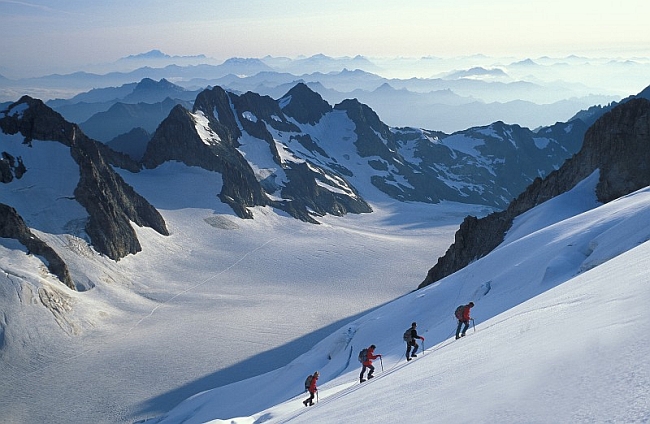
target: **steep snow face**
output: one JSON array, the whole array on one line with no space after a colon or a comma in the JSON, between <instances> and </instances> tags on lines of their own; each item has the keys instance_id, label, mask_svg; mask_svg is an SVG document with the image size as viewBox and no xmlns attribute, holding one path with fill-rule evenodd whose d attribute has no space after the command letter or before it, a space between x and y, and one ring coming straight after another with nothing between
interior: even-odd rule
<instances>
[{"instance_id":1,"label":"steep snow face","mask_svg":"<svg viewBox=\"0 0 650 424\"><path fill-rule=\"evenodd\" d=\"M650 394L650 318L645 306L650 300L650 272L643 259L650 254L650 228L645 224L650 217L650 187L599 207L594 194L595 176L591 176L575 189L541 205L519 218L509 238L496 250L462 270L419 291L410 293L339 328L289 365L266 374L196 395L152 423L252 422L351 422L360 423L403 422L406 415L413 422L474 422L482 423L557 422L646 422L650 417L647 400ZM383 357L375 362L377 378L360 385L356 352L372 343ZM401 334L415 320L425 349L415 361L406 364ZM475 320L465 339L452 340L456 326L453 309L471 300L476 304L471 313ZM320 370L318 405L306 409L300 401L307 396L301 393L304 376ZM544 217L558 213L554 223Z\"/></svg>"},{"instance_id":2,"label":"steep snow face","mask_svg":"<svg viewBox=\"0 0 650 424\"><path fill-rule=\"evenodd\" d=\"M191 114L195 122L195 126L197 133L203 142L205 144L209 146L217 144L221 142L219 135L210 128L209 121L205 115L201 109Z\"/></svg>"},{"instance_id":3,"label":"steep snow face","mask_svg":"<svg viewBox=\"0 0 650 424\"><path fill-rule=\"evenodd\" d=\"M244 157L254 172L258 181L266 181L265 187L271 196L276 192L271 190L279 188L287 183L288 179L281 165L275 162L268 143L265 141L251 136L244 131L238 141L240 144L238 150ZM279 151L283 151L279 145ZM279 200L279 196L274 197ZM285 154L284 157L290 156Z\"/></svg>"},{"instance_id":4,"label":"steep snow face","mask_svg":"<svg viewBox=\"0 0 650 424\"><path fill-rule=\"evenodd\" d=\"M58 234L58 233L71 231L77 235L83 228L83 222L88 216L86 210L74 199L74 191L79 181L79 167L71 156L69 147L57 142L33 140L29 145L23 143L24 139L20 134L12 135L1 134L0 150L22 159L27 170L21 178L16 178L8 184L3 184L0 191L0 202L8 204L15 208L28 225L40 231ZM43 178L44 173L48 178Z\"/></svg>"}]
</instances>

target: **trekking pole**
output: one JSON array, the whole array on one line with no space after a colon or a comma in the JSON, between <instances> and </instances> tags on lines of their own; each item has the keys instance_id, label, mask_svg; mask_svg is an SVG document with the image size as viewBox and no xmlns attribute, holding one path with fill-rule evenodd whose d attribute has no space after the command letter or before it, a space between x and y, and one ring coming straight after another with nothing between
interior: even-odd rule
<instances>
[{"instance_id":1,"label":"trekking pole","mask_svg":"<svg viewBox=\"0 0 650 424\"><path fill-rule=\"evenodd\" d=\"M473 318L471 318L473 329L474 334L476 330L475 327L475 323Z\"/></svg>"},{"instance_id":2,"label":"trekking pole","mask_svg":"<svg viewBox=\"0 0 650 424\"><path fill-rule=\"evenodd\" d=\"M382 357L380 357L380 362L382 370L382 372L384 371Z\"/></svg>"},{"instance_id":3,"label":"trekking pole","mask_svg":"<svg viewBox=\"0 0 650 424\"><path fill-rule=\"evenodd\" d=\"M319 401L319 397L318 390L316 390L316 392L317 404Z\"/></svg>"},{"instance_id":4,"label":"trekking pole","mask_svg":"<svg viewBox=\"0 0 650 424\"><path fill-rule=\"evenodd\" d=\"M424 340L422 340L422 355L424 356L426 348L425 350L425 347Z\"/></svg>"}]
</instances>

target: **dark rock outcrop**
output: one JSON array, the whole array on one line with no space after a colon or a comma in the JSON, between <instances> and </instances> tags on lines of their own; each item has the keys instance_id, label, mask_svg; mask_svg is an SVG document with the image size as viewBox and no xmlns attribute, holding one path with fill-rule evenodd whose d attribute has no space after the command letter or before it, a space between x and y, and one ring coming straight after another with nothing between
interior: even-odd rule
<instances>
[{"instance_id":1,"label":"dark rock outcrop","mask_svg":"<svg viewBox=\"0 0 650 424\"><path fill-rule=\"evenodd\" d=\"M308 135L303 135L298 127L288 119L276 100L250 92L240 95L227 92L217 86L198 95L192 112L179 106L175 108L157 130L150 142L143 158L144 167L152 168L172 159L190 165L221 173L223 185L218 197L233 208L236 214L243 218L252 218L249 207L270 205L307 222L318 223L311 215L356 213L372 211L369 206L354 189L336 172L314 165L308 166L303 159L288 162L282 159L272 132L293 134L290 139L296 140L303 146L318 147ZM287 179L280 182L275 172L259 180L251 166L238 149L241 145L239 140L245 134L266 143L269 155ZM279 193L282 199L271 199L268 195ZM337 185L336 190L329 190L324 187L333 184Z\"/></svg>"},{"instance_id":2,"label":"dark rock outcrop","mask_svg":"<svg viewBox=\"0 0 650 424\"><path fill-rule=\"evenodd\" d=\"M346 195L330 191L320 186L317 182L327 183L325 176L311 170L309 166L305 163L300 163L285 171L292 183L282 190L282 197L305 206L314 213L322 216L328 213L337 216L342 216L349 212L356 213L368 213L372 211L370 207L352 187L350 187L351 192ZM330 173L328 175L330 179L341 178ZM308 216L303 216L302 219L309 221ZM301 208L301 209L305 214L307 209Z\"/></svg>"},{"instance_id":3,"label":"dark rock outcrop","mask_svg":"<svg viewBox=\"0 0 650 424\"><path fill-rule=\"evenodd\" d=\"M137 193L116 174L104 159L96 142L83 136L77 139L75 144L76 148L71 149L72 156L79 165L80 169L80 181L74 193L76 200L89 212L89 219L86 225L86 231L91 239L94 247L100 252L105 254L113 260L117 260L129 254L134 254L142 250L138 239L131 225L131 221L140 226L148 226L163 235L169 235L166 225L162 217L156 209L145 199Z\"/></svg>"},{"instance_id":4,"label":"dark rock outcrop","mask_svg":"<svg viewBox=\"0 0 650 424\"><path fill-rule=\"evenodd\" d=\"M27 248L28 252L41 257L45 259L48 270L53 274L57 276L59 280L71 289L76 291L76 288L66 264L60 256L48 245L32 233L15 209L7 205L0 203L0 237L15 239Z\"/></svg>"},{"instance_id":5,"label":"dark rock outcrop","mask_svg":"<svg viewBox=\"0 0 650 424\"><path fill-rule=\"evenodd\" d=\"M389 127L382 122L379 117L372 109L355 99L347 99L335 106L335 110L344 110L350 118L356 125L355 131L358 137L355 143L359 155L363 157L374 156L378 156L387 161L391 161L393 158L392 152L398 150L391 133ZM385 144L383 140L387 140Z\"/></svg>"},{"instance_id":6,"label":"dark rock outcrop","mask_svg":"<svg viewBox=\"0 0 650 424\"><path fill-rule=\"evenodd\" d=\"M650 185L650 101L642 98L637 98L621 104L602 116L586 131L582 149L557 170L551 173L545 178L538 178L503 211L493 213L482 219L470 216L466 218L456 233L454 242L433 268L429 270L425 279L417 288L422 288L455 272L489 253L503 241L506 233L511 228L514 218L540 204L569 190L596 170L600 169L600 178L596 190L598 200L605 203L644 187Z\"/></svg>"},{"instance_id":7,"label":"dark rock outcrop","mask_svg":"<svg viewBox=\"0 0 650 424\"><path fill-rule=\"evenodd\" d=\"M11 106L0 119L0 128L7 134L21 133L25 139L25 143L31 143L35 140L59 142L70 148L70 154L79 166L80 179L75 191L75 198L90 214L85 228L94 248L115 261L127 255L138 252L141 248L135 232L131 226L131 221L140 226L149 226L161 234L168 235L165 222L157 210L138 194L111 168L110 163L135 171L140 169L139 165L127 156L113 151L108 147L85 136L78 126L65 121L62 117L39 100L25 96Z\"/></svg>"},{"instance_id":8,"label":"dark rock outcrop","mask_svg":"<svg viewBox=\"0 0 650 424\"><path fill-rule=\"evenodd\" d=\"M238 216L251 219L251 214L246 207L258 205L268 205L269 201L252 170L243 157L236 149L237 143L235 136L241 134L223 91L217 88L212 90L213 95L203 94L195 106L195 111L200 111L210 124L201 130L211 134L212 140L207 145L197 132L196 126L200 125L189 111L180 106L175 107L167 118L162 122L149 143L143 159L144 167L153 168L167 161L174 160L182 162L189 166L196 166L222 174L223 187L219 195L220 199L231 206ZM224 121L217 121L215 113Z\"/></svg>"},{"instance_id":9,"label":"dark rock outcrop","mask_svg":"<svg viewBox=\"0 0 650 424\"><path fill-rule=\"evenodd\" d=\"M324 100L319 94L313 91L305 83L298 83L278 101L286 115L295 119L297 123L315 125L324 115L332 110L331 105Z\"/></svg>"},{"instance_id":10,"label":"dark rock outcrop","mask_svg":"<svg viewBox=\"0 0 650 424\"><path fill-rule=\"evenodd\" d=\"M26 169L20 157L16 158L10 154L6 152L2 152L0 155L0 183L7 183L11 182L15 178L21 178L26 171Z\"/></svg>"}]
</instances>

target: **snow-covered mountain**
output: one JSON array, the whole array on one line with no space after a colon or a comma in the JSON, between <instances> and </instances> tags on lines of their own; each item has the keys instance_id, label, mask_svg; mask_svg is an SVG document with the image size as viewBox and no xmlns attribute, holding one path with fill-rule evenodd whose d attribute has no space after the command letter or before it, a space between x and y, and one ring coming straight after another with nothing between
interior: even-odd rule
<instances>
[{"instance_id":1,"label":"snow-covered mountain","mask_svg":"<svg viewBox=\"0 0 650 424\"><path fill-rule=\"evenodd\" d=\"M387 127L370 108L353 99L333 107L305 86L299 85L277 100L250 92L240 96L217 87L200 93L191 111L177 105L157 129L140 163L91 139L38 100L24 97L1 113L1 200L4 226L0 226L0 291L0 354L9 366L1 369L0 420L7 422L129 422L158 415L198 392L221 387L194 398L163 418L169 422L244 417L242 422L288 419L296 402L299 416L307 410L298 401L265 411L299 393L306 372L321 369L323 386L341 394L357 371L350 357L357 346L376 343L397 365L404 326L417 319L430 347L446 340L454 324L450 312L457 303L472 299L477 303L478 335L505 311L584 271L595 272L607 261L646 241L646 191L600 206L594 190L603 168L586 176L571 192L546 202L517 219L499 248L453 275L409 295L437 255L444 253L464 215L483 216L491 211L503 186L522 176L504 171L523 168L522 159L542 153L567 152L562 143L552 138L553 128L542 134L499 123L448 136L425 130ZM613 298L632 309L628 293L614 295L598 284L603 296L586 305L606 305ZM418 190L438 181L447 196L417 198ZM43 246L48 246L66 266L72 285L65 286L66 276ZM509 402L505 422L515 422L522 414ZM552 299L524 311L552 310L559 301ZM621 416L642 419L636 399L632 410ZM478 350L494 347L504 334L498 333ZM558 125L557 133L572 133L571 123ZM343 421L331 410L319 420ZM566 350L583 352L583 344L566 344ZM626 286L645 294L632 277ZM648 320L635 314L634 322L646 327ZM493 201L477 206L469 196ZM528 357L525 339L517 357ZM483 378L499 381L499 374L486 372ZM528 366L544 372L547 361ZM556 329L556 315L544 318ZM84 406L70 408L71 396ZM532 402L532 413L547 404ZM493 361L491 366L502 371L504 363ZM542 175L536 165L531 180ZM89 399L99 389L101 399ZM418 389L424 397L430 386ZM503 387L487 387L490 394ZM599 321L614 329L612 321Z\"/></svg>"},{"instance_id":2,"label":"snow-covered mountain","mask_svg":"<svg viewBox=\"0 0 650 424\"><path fill-rule=\"evenodd\" d=\"M597 199L602 202L607 202L644 187L650 185L650 173L647 165L650 161L650 150L648 150L648 135L650 131L650 100L638 96L628 99L599 118L587 131L581 150L558 169L544 178L538 178L504 210L495 212L483 218L467 217L456 234L456 242L428 273L427 278L419 287L423 287L453 273L486 254L501 243L517 217L540 203L559 195L570 189L596 170L600 170L600 178L596 190Z\"/></svg>"},{"instance_id":3,"label":"snow-covered mountain","mask_svg":"<svg viewBox=\"0 0 650 424\"><path fill-rule=\"evenodd\" d=\"M251 207L270 206L304 221L315 223L326 214L341 216L348 213L370 213L372 209L364 197L376 189L397 200L436 203L448 201L502 208L534 179L549 173L579 148L585 125L578 121L549 127L536 134L527 129L498 122L483 128L475 128L448 136L420 129L387 127L371 109L355 100L347 100L333 107L303 84L298 84L278 100L252 93L238 95L216 87L198 94L191 112L180 105L175 106L154 133L140 161L130 158L86 137L80 129L37 100L26 97L8 107L0 121L3 132L12 136L3 138L3 166L6 184L31 170L21 138L34 150L55 141L68 147L73 158L79 163L82 177L77 184L71 201L80 203L91 214L84 227L89 241L97 251L115 259L140 250L135 233L129 233L125 224L127 218L140 225L148 225L165 235L164 221L147 210L143 198L122 182L109 165L137 172L143 167L153 169L173 160L218 173L221 177L221 188L215 187L215 194L241 218L252 218ZM116 209L111 203L122 205Z\"/></svg>"},{"instance_id":4,"label":"snow-covered mountain","mask_svg":"<svg viewBox=\"0 0 650 424\"><path fill-rule=\"evenodd\" d=\"M0 421L8 423L43 422L125 423L159 415L196 392L276 369L303 352L343 322L414 289L434 256L444 251L462 217L469 213L483 215L490 209L467 204L396 202L367 183L363 195L372 200L373 213L318 217L321 225L307 223L267 207L249 207L255 219L241 219L216 196L224 182L220 173L172 161L138 172L113 167L119 176L162 214L169 236L141 224L131 224L142 250L115 260L98 252L91 236L85 230L91 213L74 199L81 172L67 144L35 139L25 145L23 135L2 135L3 151L12 151L14 164L9 166L12 180L0 187L0 203L12 205L34 235L48 245L64 260L78 291L69 290L48 268L49 258L30 250L11 234L0 237L1 356ZM97 202L99 208L120 217L122 205ZM117 194L109 183L101 183L98 193ZM28 170L18 177L21 161ZM82 409L71 407L72 397Z\"/></svg>"}]
</instances>

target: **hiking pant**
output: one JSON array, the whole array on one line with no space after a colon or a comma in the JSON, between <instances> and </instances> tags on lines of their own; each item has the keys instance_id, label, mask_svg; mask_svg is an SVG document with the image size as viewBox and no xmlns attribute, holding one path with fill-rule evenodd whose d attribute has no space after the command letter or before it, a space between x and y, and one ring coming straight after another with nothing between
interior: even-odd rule
<instances>
[{"instance_id":1,"label":"hiking pant","mask_svg":"<svg viewBox=\"0 0 650 424\"><path fill-rule=\"evenodd\" d=\"M459 320L456 332L456 338L458 338L461 336L460 335L464 336L469 326L469 321L467 320ZM461 329L461 328L464 324L464 327L461 334Z\"/></svg>"},{"instance_id":2,"label":"hiking pant","mask_svg":"<svg viewBox=\"0 0 650 424\"><path fill-rule=\"evenodd\" d=\"M363 364L362 369L360 375L360 379L363 379L364 374L367 368L369 370L368 374L368 378L371 378L375 369L376 368L372 365L367 365Z\"/></svg>"},{"instance_id":3,"label":"hiking pant","mask_svg":"<svg viewBox=\"0 0 650 424\"><path fill-rule=\"evenodd\" d=\"M302 403L313 405L313 400L315 396L316 391L312 392L310 390L310 397Z\"/></svg>"},{"instance_id":4,"label":"hiking pant","mask_svg":"<svg viewBox=\"0 0 650 424\"><path fill-rule=\"evenodd\" d=\"M419 347L419 346L415 340L411 340L413 341L407 342L406 358L409 358L411 353L411 348L413 347L412 355L413 353L414 355L417 351Z\"/></svg>"}]
</instances>

